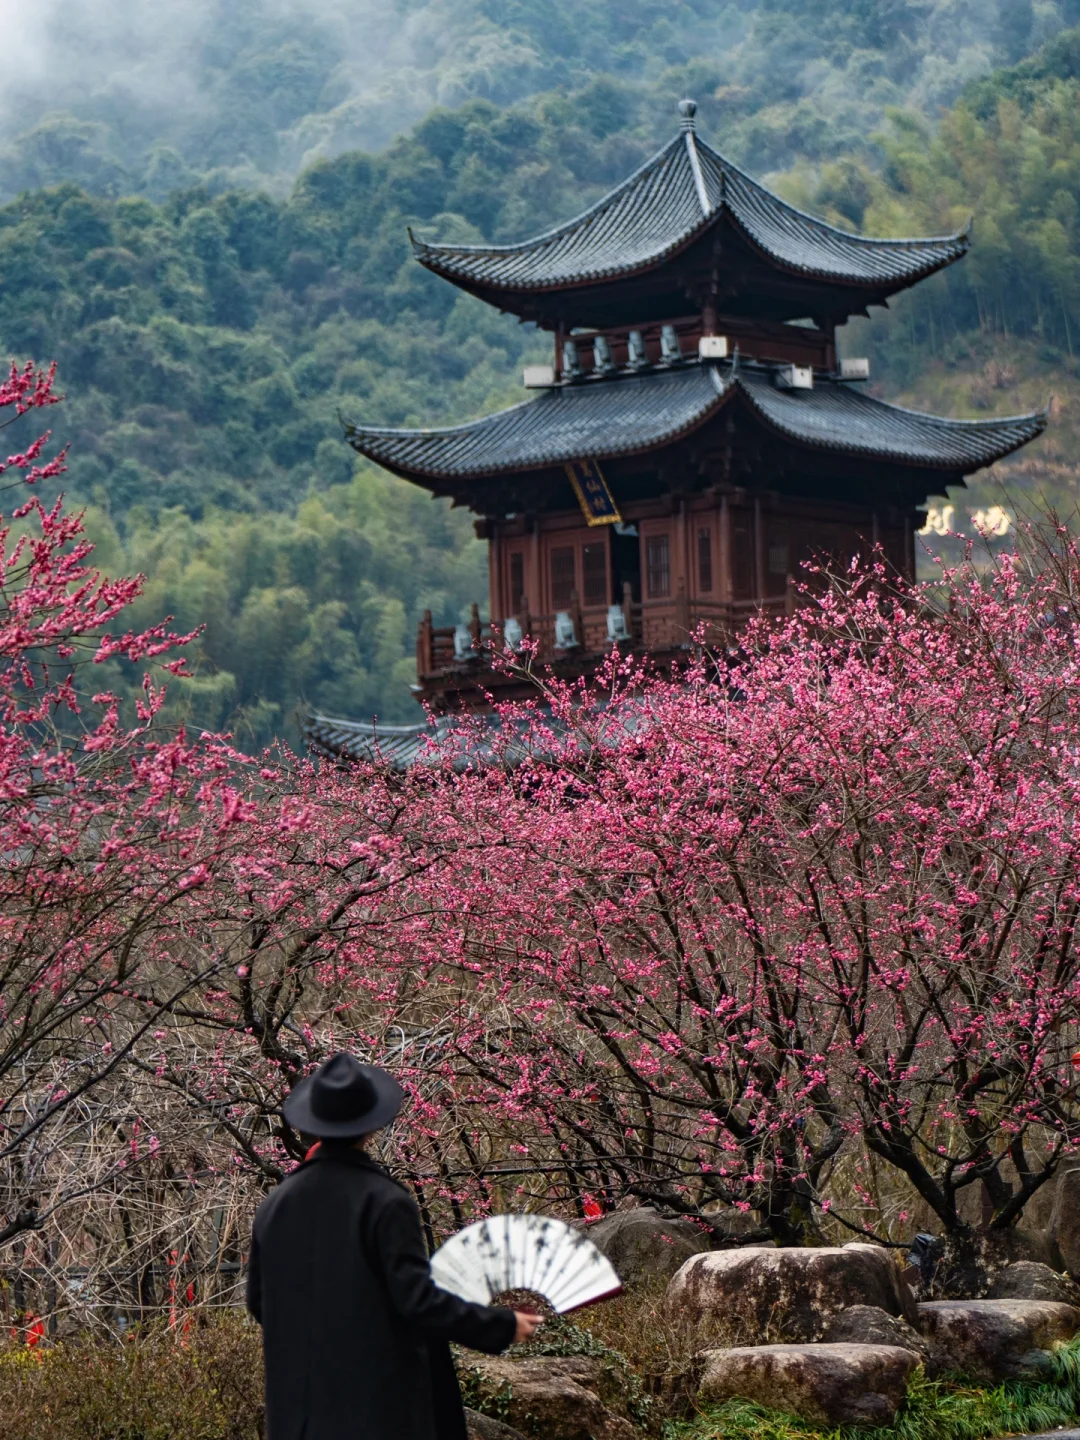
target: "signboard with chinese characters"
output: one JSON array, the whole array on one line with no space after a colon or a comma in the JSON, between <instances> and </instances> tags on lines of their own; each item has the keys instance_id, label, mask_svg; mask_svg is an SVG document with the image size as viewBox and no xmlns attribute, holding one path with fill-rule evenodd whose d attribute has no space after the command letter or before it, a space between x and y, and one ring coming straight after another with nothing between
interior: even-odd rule
<instances>
[{"instance_id":1,"label":"signboard with chinese characters","mask_svg":"<svg viewBox=\"0 0 1080 1440\"><path fill-rule=\"evenodd\" d=\"M568 463L565 468L587 522L589 526L620 523L622 518L597 463L591 459Z\"/></svg>"}]
</instances>

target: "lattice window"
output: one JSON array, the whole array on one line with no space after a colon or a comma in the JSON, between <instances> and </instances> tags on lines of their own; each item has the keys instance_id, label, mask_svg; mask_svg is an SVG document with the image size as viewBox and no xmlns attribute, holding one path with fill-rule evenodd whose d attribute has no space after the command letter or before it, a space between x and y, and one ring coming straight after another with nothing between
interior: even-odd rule
<instances>
[{"instance_id":1,"label":"lattice window","mask_svg":"<svg viewBox=\"0 0 1080 1440\"><path fill-rule=\"evenodd\" d=\"M670 593L670 549L669 536L665 534L646 537L646 582L648 599L667 597Z\"/></svg>"},{"instance_id":2,"label":"lattice window","mask_svg":"<svg viewBox=\"0 0 1080 1440\"><path fill-rule=\"evenodd\" d=\"M600 606L608 603L607 539L583 544L582 552L583 603L587 606Z\"/></svg>"},{"instance_id":3,"label":"lattice window","mask_svg":"<svg viewBox=\"0 0 1080 1440\"><path fill-rule=\"evenodd\" d=\"M569 609L576 586L575 548L571 546L553 548L550 553L550 563L552 608L557 611Z\"/></svg>"},{"instance_id":4,"label":"lattice window","mask_svg":"<svg viewBox=\"0 0 1080 1440\"><path fill-rule=\"evenodd\" d=\"M713 565L711 527L700 527L697 532L698 586L699 592L705 594L711 593L713 588Z\"/></svg>"},{"instance_id":5,"label":"lattice window","mask_svg":"<svg viewBox=\"0 0 1080 1440\"><path fill-rule=\"evenodd\" d=\"M525 607L524 556L522 551L512 551L509 556L509 614L516 616L523 612Z\"/></svg>"},{"instance_id":6,"label":"lattice window","mask_svg":"<svg viewBox=\"0 0 1080 1440\"><path fill-rule=\"evenodd\" d=\"M770 577L786 579L791 567L790 560L790 548L785 539L772 538L768 546L768 569Z\"/></svg>"}]
</instances>

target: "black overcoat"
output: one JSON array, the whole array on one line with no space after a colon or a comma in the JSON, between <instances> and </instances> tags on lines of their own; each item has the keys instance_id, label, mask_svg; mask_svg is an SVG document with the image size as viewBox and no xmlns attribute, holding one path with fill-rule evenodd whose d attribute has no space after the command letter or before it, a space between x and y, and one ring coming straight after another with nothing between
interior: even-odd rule
<instances>
[{"instance_id":1,"label":"black overcoat","mask_svg":"<svg viewBox=\"0 0 1080 1440\"><path fill-rule=\"evenodd\" d=\"M247 1283L247 1306L262 1326L266 1370L267 1440L465 1440L464 1413L449 1350L450 1340L492 1354L511 1344L516 1326L513 1311L464 1301L433 1285L417 1207L410 1193L360 1150L322 1147L259 1205L254 1224Z\"/></svg>"}]
</instances>

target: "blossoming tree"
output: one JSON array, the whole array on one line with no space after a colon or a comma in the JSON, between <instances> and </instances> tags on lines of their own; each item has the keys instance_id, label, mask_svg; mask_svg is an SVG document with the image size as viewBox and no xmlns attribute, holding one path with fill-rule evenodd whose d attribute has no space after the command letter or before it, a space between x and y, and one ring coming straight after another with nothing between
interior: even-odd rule
<instances>
[{"instance_id":1,"label":"blossoming tree","mask_svg":"<svg viewBox=\"0 0 1080 1440\"><path fill-rule=\"evenodd\" d=\"M193 1287L181 1268L211 1229L221 1241L221 1213L239 1214L302 1151L280 1122L280 1098L334 1043L384 1049L395 1006L381 985L366 999L362 942L401 866L393 827L401 806L383 786L358 806L353 779L283 755L252 762L219 737L164 730L152 668L183 675L176 649L191 638L170 633L165 622L141 633L124 630L123 613L140 591L141 577L109 580L95 571L81 516L40 502L33 488L63 475L64 453L51 454L45 431L0 463L15 499L10 520L0 524L0 974L0 1243L16 1261L17 1292L26 1273L44 1275L55 1302L73 1269L91 1314L118 1303L141 1313ZM12 369L0 389L0 417L24 426L57 402L51 370ZM148 673L135 717L92 677L116 664L142 665ZM241 1227L233 1220L229 1244L214 1250L238 1264Z\"/></svg>"},{"instance_id":2,"label":"blossoming tree","mask_svg":"<svg viewBox=\"0 0 1080 1440\"><path fill-rule=\"evenodd\" d=\"M1061 529L1031 564L1019 553L948 574L949 606L873 570L814 585L793 617L751 627L736 652L688 651L686 673L664 680L613 654L602 693L548 682L534 709L508 718L503 745L464 729L408 776L316 765L284 754L251 762L218 737L162 733L153 682L132 720L87 678L98 664L133 663L183 671L166 625L126 634L121 616L141 583L96 575L79 517L22 496L63 469L41 434L0 466L23 491L0 543L0 1236L56 1273L77 1263L103 1297L126 1295L139 1312L196 1294L208 1268L239 1265L247 1209L305 1150L280 1119L286 1089L337 1046L394 1066L412 1091L412 1104L385 1139L385 1156L415 1187L432 1235L478 1208L537 1203L589 1213L631 1196L695 1218L724 1243L756 1234L793 1244L830 1224L898 1239L911 1231L902 1207L883 1214L870 1172L880 1166L936 1226L962 1240L976 1227L1006 1233L1080 1139L1075 1053L1080 1037L1080 811L1077 762L1080 553ZM18 418L53 405L52 376L29 367L3 382L0 409ZM95 1210L92 1224L70 1223L81 1198Z\"/></svg>"},{"instance_id":3,"label":"blossoming tree","mask_svg":"<svg viewBox=\"0 0 1080 1440\"><path fill-rule=\"evenodd\" d=\"M93 1128L93 1095L119 1071L175 1004L206 983L214 965L190 949L159 944L177 906L233 854L239 843L223 799L225 767L234 761L222 744L189 745L182 735L156 736L151 727L162 697L148 679L134 724L123 724L115 697L85 682L93 667L112 660L157 663L175 674L183 662L163 657L184 640L162 625L140 633L112 631L139 589L140 579L107 580L92 569L80 514L67 513L61 500L47 509L30 488L63 473L64 452L50 454L46 431L0 463L15 504L0 528L0 999L0 1243L38 1229L52 1210L126 1166L130 1158L121 1142L91 1174L79 1161L82 1142ZM26 365L0 382L0 417L9 425L57 404L52 372Z\"/></svg>"},{"instance_id":4,"label":"blossoming tree","mask_svg":"<svg viewBox=\"0 0 1080 1440\"><path fill-rule=\"evenodd\" d=\"M634 1194L724 1229L724 1207L750 1208L778 1242L797 1241L834 1202L834 1167L866 1152L894 1170L947 1233L979 1223L1004 1231L1080 1139L1076 1069L1080 968L1075 936L1080 890L1077 649L1080 558L1063 533L1058 565L1027 574L1019 556L1005 557L988 577L969 564L950 576L951 608L935 609L928 592L900 593L878 572L819 593L784 627L755 629L739 654L702 659L675 683L611 672L606 696L551 689L555 722L538 715L531 739L546 763L416 780L401 800L431 850L403 887L396 951L380 960L387 973L409 974L414 1019L444 1040L427 1073L431 1108L457 1157L446 1173L480 1189L513 1176L535 1195L552 1179L560 1193Z\"/></svg>"}]
</instances>

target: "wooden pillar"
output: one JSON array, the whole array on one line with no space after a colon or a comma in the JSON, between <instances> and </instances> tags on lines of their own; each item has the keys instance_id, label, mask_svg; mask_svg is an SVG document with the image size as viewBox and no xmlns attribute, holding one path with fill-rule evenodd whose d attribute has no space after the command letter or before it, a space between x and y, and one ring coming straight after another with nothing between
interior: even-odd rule
<instances>
[{"instance_id":1,"label":"wooden pillar","mask_svg":"<svg viewBox=\"0 0 1080 1440\"><path fill-rule=\"evenodd\" d=\"M527 584L527 593L530 610L534 613L544 613L546 591L541 573L541 555L539 522L534 519L532 523L529 572Z\"/></svg>"},{"instance_id":2,"label":"wooden pillar","mask_svg":"<svg viewBox=\"0 0 1080 1440\"><path fill-rule=\"evenodd\" d=\"M754 503L754 536L755 558L755 585L759 602L765 598L766 592L766 555L764 527L761 500L761 496L755 496Z\"/></svg>"},{"instance_id":3,"label":"wooden pillar","mask_svg":"<svg viewBox=\"0 0 1080 1440\"><path fill-rule=\"evenodd\" d=\"M431 674L434 668L433 657L432 615L430 610L425 610L418 627L417 642L417 666L418 678Z\"/></svg>"},{"instance_id":4,"label":"wooden pillar","mask_svg":"<svg viewBox=\"0 0 1080 1440\"><path fill-rule=\"evenodd\" d=\"M691 591L692 586L691 555L688 534L688 518L686 501L684 496L679 503L679 532L680 568L684 593L688 595Z\"/></svg>"},{"instance_id":5,"label":"wooden pillar","mask_svg":"<svg viewBox=\"0 0 1080 1440\"><path fill-rule=\"evenodd\" d=\"M732 528L729 497L725 493L721 499L720 513L719 558L720 580L719 590L720 598L729 605L734 600L734 576L733 569L734 561L732 539Z\"/></svg>"},{"instance_id":6,"label":"wooden pillar","mask_svg":"<svg viewBox=\"0 0 1080 1440\"><path fill-rule=\"evenodd\" d=\"M574 637L583 651L586 649L583 617L578 592L576 588L571 592L570 615L574 630Z\"/></svg>"},{"instance_id":7,"label":"wooden pillar","mask_svg":"<svg viewBox=\"0 0 1080 1440\"><path fill-rule=\"evenodd\" d=\"M493 623L502 624L506 618L509 608L508 600L503 596L502 550L498 523L490 521L488 547L489 583L489 613Z\"/></svg>"},{"instance_id":8,"label":"wooden pillar","mask_svg":"<svg viewBox=\"0 0 1080 1440\"><path fill-rule=\"evenodd\" d=\"M872 545L875 551L880 544L880 529L878 512L875 510L872 514Z\"/></svg>"},{"instance_id":9,"label":"wooden pillar","mask_svg":"<svg viewBox=\"0 0 1080 1440\"><path fill-rule=\"evenodd\" d=\"M622 609L627 633L631 638L633 644L634 635L632 589L630 581L624 581L622 588Z\"/></svg>"},{"instance_id":10,"label":"wooden pillar","mask_svg":"<svg viewBox=\"0 0 1080 1440\"><path fill-rule=\"evenodd\" d=\"M675 632L675 645L687 648L690 642L691 626L690 607L685 579L680 579L676 595L674 624Z\"/></svg>"}]
</instances>

